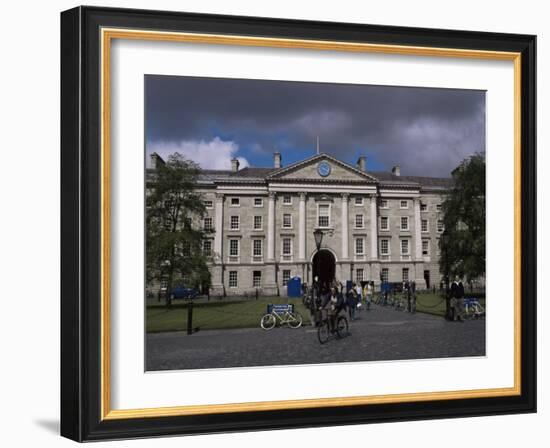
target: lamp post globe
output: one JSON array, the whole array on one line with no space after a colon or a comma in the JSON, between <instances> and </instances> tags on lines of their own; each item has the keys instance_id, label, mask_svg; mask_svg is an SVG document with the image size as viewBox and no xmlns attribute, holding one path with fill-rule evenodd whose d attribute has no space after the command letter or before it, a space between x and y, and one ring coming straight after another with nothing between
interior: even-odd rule
<instances>
[{"instance_id":1,"label":"lamp post globe","mask_svg":"<svg viewBox=\"0 0 550 448\"><path fill-rule=\"evenodd\" d=\"M313 233L317 250L318 251L319 251L322 243L323 235L324 235L322 230L318 229L316 229Z\"/></svg>"}]
</instances>

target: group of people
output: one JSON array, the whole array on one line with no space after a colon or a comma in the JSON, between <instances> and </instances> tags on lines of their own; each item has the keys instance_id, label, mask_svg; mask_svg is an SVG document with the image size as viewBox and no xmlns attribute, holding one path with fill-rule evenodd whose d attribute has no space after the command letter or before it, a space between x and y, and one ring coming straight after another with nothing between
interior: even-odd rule
<instances>
[{"instance_id":1,"label":"group of people","mask_svg":"<svg viewBox=\"0 0 550 448\"><path fill-rule=\"evenodd\" d=\"M306 284L304 292L305 304L309 311L312 326L317 326L325 319L330 318L330 323L333 324L337 315L342 311L347 311L350 320L355 320L356 316L356 310L364 308L369 311L374 293L374 282L366 282L363 286L354 282L344 295L344 287L342 283L335 281L330 285L322 285L316 280L309 289Z\"/></svg>"}]
</instances>

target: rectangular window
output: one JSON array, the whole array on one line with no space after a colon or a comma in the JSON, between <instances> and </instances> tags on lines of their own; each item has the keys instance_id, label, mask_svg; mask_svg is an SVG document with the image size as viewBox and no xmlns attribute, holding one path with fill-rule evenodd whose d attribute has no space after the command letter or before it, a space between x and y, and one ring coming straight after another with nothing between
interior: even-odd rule
<instances>
[{"instance_id":1,"label":"rectangular window","mask_svg":"<svg viewBox=\"0 0 550 448\"><path fill-rule=\"evenodd\" d=\"M282 254L285 255L291 255L292 251L292 247L291 240L290 238L283 238L282 241Z\"/></svg>"},{"instance_id":2,"label":"rectangular window","mask_svg":"<svg viewBox=\"0 0 550 448\"><path fill-rule=\"evenodd\" d=\"M442 232L444 231L444 227L443 220L438 220L437 223L437 231L441 233Z\"/></svg>"},{"instance_id":3,"label":"rectangular window","mask_svg":"<svg viewBox=\"0 0 550 448\"><path fill-rule=\"evenodd\" d=\"M359 286L364 279L364 270L362 269L356 269L356 282Z\"/></svg>"},{"instance_id":4,"label":"rectangular window","mask_svg":"<svg viewBox=\"0 0 550 448\"><path fill-rule=\"evenodd\" d=\"M429 254L429 240L422 240L422 253L424 256L428 256Z\"/></svg>"},{"instance_id":5,"label":"rectangular window","mask_svg":"<svg viewBox=\"0 0 550 448\"><path fill-rule=\"evenodd\" d=\"M440 212L441 210L442 212L442 204L437 204L436 207L436 211Z\"/></svg>"},{"instance_id":6,"label":"rectangular window","mask_svg":"<svg viewBox=\"0 0 550 448\"><path fill-rule=\"evenodd\" d=\"M261 287L261 283L262 273L261 271L253 271L253 287L257 287L255 288Z\"/></svg>"},{"instance_id":7,"label":"rectangular window","mask_svg":"<svg viewBox=\"0 0 550 448\"><path fill-rule=\"evenodd\" d=\"M389 201L385 199L381 199L380 202L380 208L386 209L389 208Z\"/></svg>"},{"instance_id":8,"label":"rectangular window","mask_svg":"<svg viewBox=\"0 0 550 448\"><path fill-rule=\"evenodd\" d=\"M234 215L230 217L230 229L233 230L239 230L240 223L239 216L236 216Z\"/></svg>"},{"instance_id":9,"label":"rectangular window","mask_svg":"<svg viewBox=\"0 0 550 448\"><path fill-rule=\"evenodd\" d=\"M428 209L428 205L425 203L421 203L420 206L420 211L427 211Z\"/></svg>"},{"instance_id":10,"label":"rectangular window","mask_svg":"<svg viewBox=\"0 0 550 448\"><path fill-rule=\"evenodd\" d=\"M283 270L282 273L282 278L283 286L286 286L288 283L290 279L291 275L291 271L289 270Z\"/></svg>"},{"instance_id":11,"label":"rectangular window","mask_svg":"<svg viewBox=\"0 0 550 448\"><path fill-rule=\"evenodd\" d=\"M355 241L355 251L356 255L364 255L364 239L362 238L357 238Z\"/></svg>"},{"instance_id":12,"label":"rectangular window","mask_svg":"<svg viewBox=\"0 0 550 448\"><path fill-rule=\"evenodd\" d=\"M361 229L364 228L364 218L363 214L357 214L355 217L355 226L357 229Z\"/></svg>"},{"instance_id":13,"label":"rectangular window","mask_svg":"<svg viewBox=\"0 0 550 448\"><path fill-rule=\"evenodd\" d=\"M240 198L236 198L234 197L232 198L231 198L230 202L231 206L240 206Z\"/></svg>"},{"instance_id":14,"label":"rectangular window","mask_svg":"<svg viewBox=\"0 0 550 448\"><path fill-rule=\"evenodd\" d=\"M382 268L381 271L381 281L384 283L388 282L389 278L389 269L387 268Z\"/></svg>"},{"instance_id":15,"label":"rectangular window","mask_svg":"<svg viewBox=\"0 0 550 448\"><path fill-rule=\"evenodd\" d=\"M254 230L262 230L262 217L261 215L258 215L254 216Z\"/></svg>"},{"instance_id":16,"label":"rectangular window","mask_svg":"<svg viewBox=\"0 0 550 448\"><path fill-rule=\"evenodd\" d=\"M257 207L263 207L263 198L254 198L254 206Z\"/></svg>"},{"instance_id":17,"label":"rectangular window","mask_svg":"<svg viewBox=\"0 0 550 448\"><path fill-rule=\"evenodd\" d=\"M232 288L236 288L238 285L238 280L237 271L229 271L229 287Z\"/></svg>"},{"instance_id":18,"label":"rectangular window","mask_svg":"<svg viewBox=\"0 0 550 448\"><path fill-rule=\"evenodd\" d=\"M239 240L237 239L230 239L229 242L229 255L235 257L239 255Z\"/></svg>"},{"instance_id":19,"label":"rectangular window","mask_svg":"<svg viewBox=\"0 0 550 448\"><path fill-rule=\"evenodd\" d=\"M403 268L402 271L402 281L404 282L408 282L409 280L409 268Z\"/></svg>"},{"instance_id":20,"label":"rectangular window","mask_svg":"<svg viewBox=\"0 0 550 448\"><path fill-rule=\"evenodd\" d=\"M422 219L421 222L421 231L424 232L428 232L428 220L426 219Z\"/></svg>"},{"instance_id":21,"label":"rectangular window","mask_svg":"<svg viewBox=\"0 0 550 448\"><path fill-rule=\"evenodd\" d=\"M292 218L291 214L283 214L283 228L291 228L292 226Z\"/></svg>"},{"instance_id":22,"label":"rectangular window","mask_svg":"<svg viewBox=\"0 0 550 448\"><path fill-rule=\"evenodd\" d=\"M253 256L256 257L261 257L262 255L263 245L263 241L259 239L255 239L254 241L253 239Z\"/></svg>"},{"instance_id":23,"label":"rectangular window","mask_svg":"<svg viewBox=\"0 0 550 448\"><path fill-rule=\"evenodd\" d=\"M409 229L409 221L408 217L401 217L401 227L400 227L402 231L408 231Z\"/></svg>"},{"instance_id":24,"label":"rectangular window","mask_svg":"<svg viewBox=\"0 0 550 448\"><path fill-rule=\"evenodd\" d=\"M380 229L383 230L389 230L389 221L388 217L381 217L380 220Z\"/></svg>"},{"instance_id":25,"label":"rectangular window","mask_svg":"<svg viewBox=\"0 0 550 448\"><path fill-rule=\"evenodd\" d=\"M283 204L288 205L292 204L292 196L290 194L286 194L284 195L283 196Z\"/></svg>"},{"instance_id":26,"label":"rectangular window","mask_svg":"<svg viewBox=\"0 0 550 448\"><path fill-rule=\"evenodd\" d=\"M389 240L387 239L383 239L381 240L380 241L380 251L381 255L389 255Z\"/></svg>"},{"instance_id":27,"label":"rectangular window","mask_svg":"<svg viewBox=\"0 0 550 448\"><path fill-rule=\"evenodd\" d=\"M406 200L401 200L400 203L400 208L403 209L407 209L408 207L408 201Z\"/></svg>"},{"instance_id":28,"label":"rectangular window","mask_svg":"<svg viewBox=\"0 0 550 448\"><path fill-rule=\"evenodd\" d=\"M363 197L355 197L354 202L356 206L362 206L364 204Z\"/></svg>"},{"instance_id":29,"label":"rectangular window","mask_svg":"<svg viewBox=\"0 0 550 448\"><path fill-rule=\"evenodd\" d=\"M318 207L318 227L326 228L330 226L330 205L326 204L320 204Z\"/></svg>"},{"instance_id":30,"label":"rectangular window","mask_svg":"<svg viewBox=\"0 0 550 448\"><path fill-rule=\"evenodd\" d=\"M204 202L205 208L209 209L213 208L213 201L211 200L205 200Z\"/></svg>"},{"instance_id":31,"label":"rectangular window","mask_svg":"<svg viewBox=\"0 0 550 448\"><path fill-rule=\"evenodd\" d=\"M207 257L211 256L212 250L212 241L210 240L205 240L203 243L203 255Z\"/></svg>"},{"instance_id":32,"label":"rectangular window","mask_svg":"<svg viewBox=\"0 0 550 448\"><path fill-rule=\"evenodd\" d=\"M402 239L401 242L401 254L404 255L408 255L409 253L409 240L407 239Z\"/></svg>"},{"instance_id":33,"label":"rectangular window","mask_svg":"<svg viewBox=\"0 0 550 448\"><path fill-rule=\"evenodd\" d=\"M208 217L204 218L204 230L212 230L213 226L212 225L213 222L211 217Z\"/></svg>"}]
</instances>

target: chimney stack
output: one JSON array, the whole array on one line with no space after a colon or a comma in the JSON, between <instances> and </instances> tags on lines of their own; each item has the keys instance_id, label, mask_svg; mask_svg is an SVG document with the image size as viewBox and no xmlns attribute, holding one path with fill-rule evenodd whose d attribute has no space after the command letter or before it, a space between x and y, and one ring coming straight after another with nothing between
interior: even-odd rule
<instances>
[{"instance_id":1,"label":"chimney stack","mask_svg":"<svg viewBox=\"0 0 550 448\"><path fill-rule=\"evenodd\" d=\"M239 162L237 158L233 158L231 161L232 172L236 173L239 169L240 162Z\"/></svg>"},{"instance_id":2,"label":"chimney stack","mask_svg":"<svg viewBox=\"0 0 550 448\"><path fill-rule=\"evenodd\" d=\"M282 157L280 152L275 152L274 155L274 168L278 169L282 167Z\"/></svg>"},{"instance_id":3,"label":"chimney stack","mask_svg":"<svg viewBox=\"0 0 550 448\"><path fill-rule=\"evenodd\" d=\"M152 169L156 169L161 165L165 165L165 163L163 159L155 152L150 155L150 165Z\"/></svg>"},{"instance_id":4,"label":"chimney stack","mask_svg":"<svg viewBox=\"0 0 550 448\"><path fill-rule=\"evenodd\" d=\"M400 176L400 167L401 166L397 165L392 168L392 174L396 176Z\"/></svg>"},{"instance_id":5,"label":"chimney stack","mask_svg":"<svg viewBox=\"0 0 550 448\"><path fill-rule=\"evenodd\" d=\"M357 166L360 171L365 172L367 171L367 163L366 156L363 155L359 157L357 161Z\"/></svg>"}]
</instances>

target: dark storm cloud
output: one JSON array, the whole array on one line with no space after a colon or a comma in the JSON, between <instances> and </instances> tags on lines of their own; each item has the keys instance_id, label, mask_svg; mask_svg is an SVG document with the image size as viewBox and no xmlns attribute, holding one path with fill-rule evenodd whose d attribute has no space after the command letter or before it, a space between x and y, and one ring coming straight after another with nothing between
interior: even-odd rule
<instances>
[{"instance_id":1,"label":"dark storm cloud","mask_svg":"<svg viewBox=\"0 0 550 448\"><path fill-rule=\"evenodd\" d=\"M447 176L462 159L476 152L485 150L485 92L481 91L291 82L155 76L148 76L146 80L146 128L148 145L155 142L206 142L216 138L230 142L239 148L232 154L244 158L253 165L265 165L275 147L288 155L287 160L292 158L292 152L312 149L315 138L319 136L322 150L352 164L359 153L364 153L379 168L389 168L396 163L401 165L403 174Z\"/></svg>"}]
</instances>

